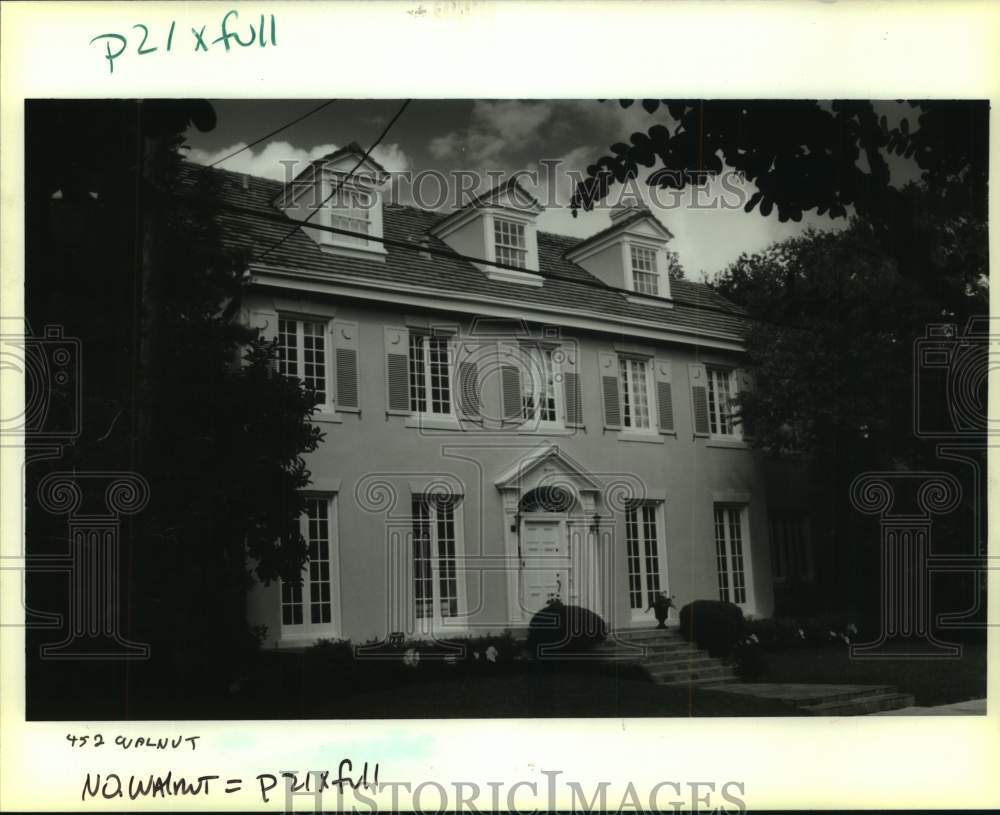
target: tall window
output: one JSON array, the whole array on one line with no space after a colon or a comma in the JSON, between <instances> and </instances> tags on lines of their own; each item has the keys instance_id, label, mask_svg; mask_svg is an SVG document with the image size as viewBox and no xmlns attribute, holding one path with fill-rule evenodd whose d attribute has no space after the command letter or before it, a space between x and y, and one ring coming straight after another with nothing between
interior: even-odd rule
<instances>
[{"instance_id":1,"label":"tall window","mask_svg":"<svg viewBox=\"0 0 1000 815\"><path fill-rule=\"evenodd\" d=\"M661 589L659 562L656 505L646 502L633 502L626 510L626 537L630 609L636 612L643 612L648 609Z\"/></svg>"},{"instance_id":2,"label":"tall window","mask_svg":"<svg viewBox=\"0 0 1000 815\"><path fill-rule=\"evenodd\" d=\"M653 249L632 245L631 250L631 262L634 290L640 293L655 295L659 295L659 279L656 269L656 254Z\"/></svg>"},{"instance_id":3,"label":"tall window","mask_svg":"<svg viewBox=\"0 0 1000 815\"><path fill-rule=\"evenodd\" d=\"M732 420L732 402L736 395L736 380L735 373L731 370L719 368L708 368L708 401L710 432L716 436L739 436L739 430Z\"/></svg>"},{"instance_id":4,"label":"tall window","mask_svg":"<svg viewBox=\"0 0 1000 815\"><path fill-rule=\"evenodd\" d=\"M771 512L770 517L770 535L773 575L775 582L807 582L812 580L814 575L813 558L808 536L806 515L796 513Z\"/></svg>"},{"instance_id":5,"label":"tall window","mask_svg":"<svg viewBox=\"0 0 1000 815\"><path fill-rule=\"evenodd\" d=\"M527 369L522 377L522 406L524 418L544 422L556 422L558 418L557 394L555 364L553 358L553 350L549 348L521 348Z\"/></svg>"},{"instance_id":6,"label":"tall window","mask_svg":"<svg viewBox=\"0 0 1000 815\"><path fill-rule=\"evenodd\" d=\"M300 519L301 531L308 547L308 560L304 569L301 583L281 582L281 603L282 625L293 626L305 624L319 625L332 623L331 582L331 532L329 499L320 497L307 499L305 511Z\"/></svg>"},{"instance_id":7,"label":"tall window","mask_svg":"<svg viewBox=\"0 0 1000 815\"><path fill-rule=\"evenodd\" d=\"M455 499L448 497L414 495L412 501L413 566L415 613L416 620L427 621L458 616L458 591L456 549Z\"/></svg>"},{"instance_id":8,"label":"tall window","mask_svg":"<svg viewBox=\"0 0 1000 815\"><path fill-rule=\"evenodd\" d=\"M714 508L714 522L719 598L722 601L743 604L747 602L747 595L744 559L744 529L745 507L740 505L716 504Z\"/></svg>"},{"instance_id":9,"label":"tall window","mask_svg":"<svg viewBox=\"0 0 1000 815\"><path fill-rule=\"evenodd\" d=\"M337 228L367 235L371 233L371 214L372 198L370 194L356 189L342 188L334 193L328 205L331 209L331 226ZM367 245L367 238L332 233L334 242L350 245Z\"/></svg>"},{"instance_id":10,"label":"tall window","mask_svg":"<svg viewBox=\"0 0 1000 815\"><path fill-rule=\"evenodd\" d=\"M325 323L282 318L278 319L278 332L279 372L284 375L301 379L307 389L313 391L317 403L327 402L326 391L326 327Z\"/></svg>"},{"instance_id":11,"label":"tall window","mask_svg":"<svg viewBox=\"0 0 1000 815\"><path fill-rule=\"evenodd\" d=\"M414 412L447 415L452 414L451 383L451 370L448 337L423 335L411 333L409 348L410 409Z\"/></svg>"},{"instance_id":12,"label":"tall window","mask_svg":"<svg viewBox=\"0 0 1000 815\"><path fill-rule=\"evenodd\" d=\"M620 378L622 413L622 424L623 428L642 429L650 429L650 401L648 367L647 361L623 357L619 359L620 365Z\"/></svg>"},{"instance_id":13,"label":"tall window","mask_svg":"<svg viewBox=\"0 0 1000 815\"><path fill-rule=\"evenodd\" d=\"M496 262L506 264L520 268L527 268L527 253L524 224L499 218L494 218L494 238L496 257Z\"/></svg>"}]
</instances>

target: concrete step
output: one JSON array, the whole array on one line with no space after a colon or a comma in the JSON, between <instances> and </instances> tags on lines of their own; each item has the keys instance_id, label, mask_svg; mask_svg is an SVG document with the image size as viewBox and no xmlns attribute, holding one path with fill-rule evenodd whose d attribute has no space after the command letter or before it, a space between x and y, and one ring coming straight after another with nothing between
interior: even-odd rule
<instances>
[{"instance_id":1,"label":"concrete step","mask_svg":"<svg viewBox=\"0 0 1000 815\"><path fill-rule=\"evenodd\" d=\"M692 644L681 641L677 642L651 642L647 643L637 643L633 646L614 643L604 643L594 648L593 652L601 654L626 654L638 659L648 659L657 658L662 655L699 654L707 654Z\"/></svg>"},{"instance_id":2,"label":"concrete step","mask_svg":"<svg viewBox=\"0 0 1000 815\"><path fill-rule=\"evenodd\" d=\"M654 683L666 687L677 687L693 685L703 685L725 684L738 681L733 670L723 667L711 672L699 672L688 674L682 673L659 676L653 678Z\"/></svg>"},{"instance_id":3,"label":"concrete step","mask_svg":"<svg viewBox=\"0 0 1000 815\"><path fill-rule=\"evenodd\" d=\"M798 709L811 715L825 716L864 715L909 707L914 704L914 695L892 692L861 696L853 699L844 699L828 701L819 704L802 706Z\"/></svg>"},{"instance_id":4,"label":"concrete step","mask_svg":"<svg viewBox=\"0 0 1000 815\"><path fill-rule=\"evenodd\" d=\"M609 640L615 638L627 642L643 642L650 639L657 640L663 640L667 639L684 641L678 629L674 628L657 629L655 628L617 629L611 632Z\"/></svg>"},{"instance_id":5,"label":"concrete step","mask_svg":"<svg viewBox=\"0 0 1000 815\"><path fill-rule=\"evenodd\" d=\"M735 670L730 667L716 663L711 665L707 665L690 668L671 668L647 669L654 682L658 684L673 684L703 680L732 682L737 679Z\"/></svg>"}]
</instances>

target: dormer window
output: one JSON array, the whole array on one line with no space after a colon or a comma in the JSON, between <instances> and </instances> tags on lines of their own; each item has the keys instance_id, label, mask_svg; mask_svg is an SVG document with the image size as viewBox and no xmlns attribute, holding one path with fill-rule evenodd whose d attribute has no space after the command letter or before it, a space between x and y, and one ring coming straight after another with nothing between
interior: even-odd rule
<instances>
[{"instance_id":1,"label":"dormer window","mask_svg":"<svg viewBox=\"0 0 1000 815\"><path fill-rule=\"evenodd\" d=\"M659 296L659 275L657 269L656 251L647 247L631 245L631 265L633 284L633 290L638 293Z\"/></svg>"},{"instance_id":2,"label":"dormer window","mask_svg":"<svg viewBox=\"0 0 1000 815\"><path fill-rule=\"evenodd\" d=\"M497 262L523 269L527 267L527 249L524 224L494 216L494 243Z\"/></svg>"},{"instance_id":3,"label":"dormer window","mask_svg":"<svg viewBox=\"0 0 1000 815\"><path fill-rule=\"evenodd\" d=\"M357 144L353 143L312 163L285 187L274 203L291 219L304 222L302 229L324 252L369 260L384 260L387 251L382 243L382 188L389 177L383 167L366 156ZM315 227L329 227L354 233L350 235Z\"/></svg>"},{"instance_id":4,"label":"dormer window","mask_svg":"<svg viewBox=\"0 0 1000 815\"><path fill-rule=\"evenodd\" d=\"M372 223L371 214L373 203L373 196L365 191L354 189L342 189L334 193L328 205L330 209L330 227L367 235L371 234ZM335 241L355 246L367 246L368 242L367 238L332 233Z\"/></svg>"},{"instance_id":5,"label":"dormer window","mask_svg":"<svg viewBox=\"0 0 1000 815\"><path fill-rule=\"evenodd\" d=\"M580 266L611 287L623 291L623 297L637 305L672 308L670 279L667 273L666 245L674 236L644 205L634 201L625 203L611 212L610 226L569 249L564 255L565 259Z\"/></svg>"},{"instance_id":6,"label":"dormer window","mask_svg":"<svg viewBox=\"0 0 1000 815\"><path fill-rule=\"evenodd\" d=\"M542 211L541 205L517 183L517 176L512 176L508 181L475 198L433 226L429 233L472 260L490 280L542 287L544 279L539 273L536 218Z\"/></svg>"}]
</instances>

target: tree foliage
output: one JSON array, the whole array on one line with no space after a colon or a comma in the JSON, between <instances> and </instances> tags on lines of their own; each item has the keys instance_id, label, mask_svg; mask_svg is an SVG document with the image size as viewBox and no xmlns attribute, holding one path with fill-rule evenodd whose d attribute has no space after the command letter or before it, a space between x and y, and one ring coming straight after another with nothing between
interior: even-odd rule
<instances>
[{"instance_id":1,"label":"tree foliage","mask_svg":"<svg viewBox=\"0 0 1000 815\"><path fill-rule=\"evenodd\" d=\"M934 100L907 103L906 113L916 114L916 127L911 129L909 115L893 126L869 101L756 100L642 100L642 105L657 121L646 131L633 132L628 141L615 143L587 169L588 176L575 187L570 207L588 210L608 195L612 185L637 178L641 168L660 168L649 177L650 185L677 189L728 167L743 174L757 188L745 206L747 213L755 209L766 218L775 210L780 221L800 221L804 211L844 218L852 206L859 213L889 213L897 200L896 189L890 185L889 154L914 159L924 182L954 211L985 219L988 164L988 105L984 102ZM621 100L622 107L629 107L633 100Z\"/></svg>"},{"instance_id":2,"label":"tree foliage","mask_svg":"<svg viewBox=\"0 0 1000 815\"><path fill-rule=\"evenodd\" d=\"M35 554L65 549L66 519L48 514L33 502L33 487L47 471L136 471L150 483L150 503L122 529L130 615L125 636L153 643L154 657L204 639L205 619L212 620L214 649L222 660L245 626L245 591L249 580L299 579L307 551L299 529L303 489L310 478L302 457L320 444L321 432L308 422L315 401L299 382L277 375L275 348L238 320L245 279L245 257L221 243L217 225L218 200L208 173L192 184L182 182L179 149L189 123L212 127L215 115L207 102L31 102L27 112L27 315L36 334L52 323L81 341L81 436L63 447L60 457L28 465L28 545ZM29 583L33 607L57 610L66 585L37 578Z\"/></svg>"}]
</instances>

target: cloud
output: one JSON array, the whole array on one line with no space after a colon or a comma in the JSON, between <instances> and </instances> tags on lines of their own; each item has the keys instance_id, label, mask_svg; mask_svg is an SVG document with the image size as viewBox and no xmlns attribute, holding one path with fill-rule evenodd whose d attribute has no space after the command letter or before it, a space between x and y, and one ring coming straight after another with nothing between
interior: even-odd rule
<instances>
[{"instance_id":1,"label":"cloud","mask_svg":"<svg viewBox=\"0 0 1000 815\"><path fill-rule=\"evenodd\" d=\"M245 150L220 164L221 168L260 177L282 181L288 180L288 172L293 177L303 170L306 164L338 149L336 144L323 144L308 148L296 148L286 141L272 141L261 147ZM391 172L400 172L410 169L411 162L403 149L396 143L377 146L371 156ZM246 142L239 142L214 152L191 148L187 155L188 161L208 165L246 146Z\"/></svg>"},{"instance_id":2,"label":"cloud","mask_svg":"<svg viewBox=\"0 0 1000 815\"><path fill-rule=\"evenodd\" d=\"M428 151L437 159L453 158L461 154L468 163L470 169L483 169L484 164L497 164L506 156L541 142L541 128L552 116L553 104L548 102L526 102L512 100L508 101L475 101L468 127L433 138L428 144Z\"/></svg>"}]
</instances>

